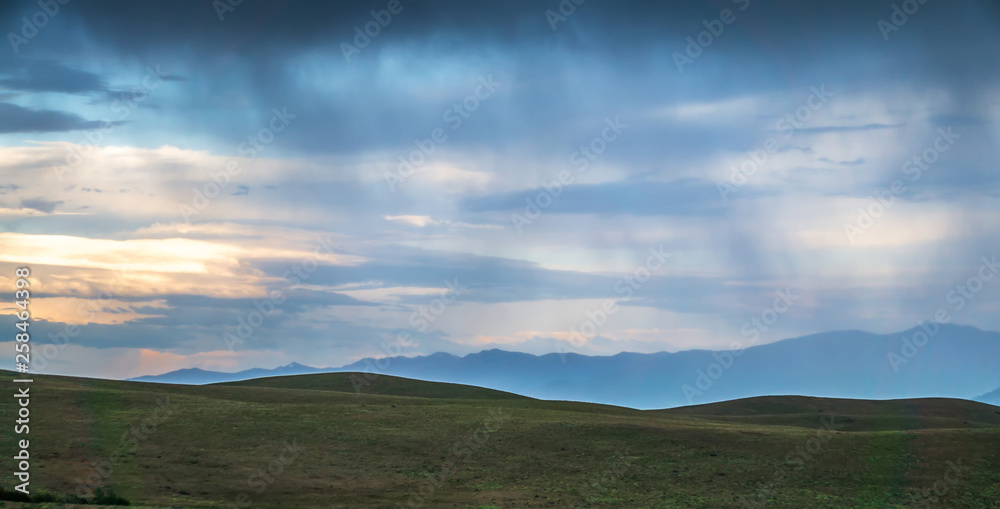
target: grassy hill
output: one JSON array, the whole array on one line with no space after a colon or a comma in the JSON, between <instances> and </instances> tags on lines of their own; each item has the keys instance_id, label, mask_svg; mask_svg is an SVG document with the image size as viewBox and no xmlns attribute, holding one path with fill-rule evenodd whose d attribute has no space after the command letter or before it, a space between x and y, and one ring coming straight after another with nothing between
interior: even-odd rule
<instances>
[{"instance_id":1,"label":"grassy hill","mask_svg":"<svg viewBox=\"0 0 1000 509\"><path fill-rule=\"evenodd\" d=\"M216 384L222 386L255 387L333 391L339 392L432 398L463 399L522 399L526 397L507 392L460 384L431 382L384 375L380 375L370 380L362 373L324 373L302 375L270 377L241 381Z\"/></svg>"},{"instance_id":2,"label":"grassy hill","mask_svg":"<svg viewBox=\"0 0 1000 509\"><path fill-rule=\"evenodd\" d=\"M159 507L418 507L435 508L560 507L757 507L748 502L766 502L766 507L915 507L922 500L944 507L995 507L1000 505L1000 441L999 408L960 400L858 401L792 397L759 398L668 410L646 411L580 403L543 401L461 385L422 382L380 375L357 395L348 374L332 373L199 386L112 381L36 375L32 390L32 487L62 494L76 493L81 484L106 485L135 504ZM8 423L14 421L14 398L0 398L0 413ZM0 452L13 455L14 435L0 434ZM13 477L5 474L0 483L9 488Z\"/></svg>"},{"instance_id":3,"label":"grassy hill","mask_svg":"<svg viewBox=\"0 0 1000 509\"><path fill-rule=\"evenodd\" d=\"M944 398L931 398L881 401L822 398L798 396L765 396L664 410L665 414L694 416L715 421L808 427L814 427L817 416L823 414L840 416L841 431L889 431L931 429L990 428L1000 427L1000 407L968 400Z\"/></svg>"}]
</instances>

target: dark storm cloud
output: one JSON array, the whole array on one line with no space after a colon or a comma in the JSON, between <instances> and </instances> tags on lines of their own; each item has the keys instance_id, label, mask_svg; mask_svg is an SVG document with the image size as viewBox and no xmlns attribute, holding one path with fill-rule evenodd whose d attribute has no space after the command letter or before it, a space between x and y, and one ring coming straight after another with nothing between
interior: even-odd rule
<instances>
[{"instance_id":1,"label":"dark storm cloud","mask_svg":"<svg viewBox=\"0 0 1000 509\"><path fill-rule=\"evenodd\" d=\"M370 11L385 9L385 2L252 3L248 0L226 13L221 23L212 2L133 3L116 1L73 5L57 21L76 26L107 53L143 62L182 61L190 83L204 82L182 108L194 126L227 143L247 136L246 118L196 106L202 104L224 105L236 94L244 106L262 113L283 105L299 116L280 146L305 153L339 153L372 149L402 150L440 124L444 110L470 93L480 74L494 73L505 85L503 92L485 102L447 146L474 148L486 144L501 149L515 145L540 150L559 144L568 127L619 112L646 110L658 102L712 100L757 93L784 92L825 82L842 84L844 92L879 88L888 78L941 84L956 91L971 89L999 72L988 58L1000 48L991 28L1000 19L996 5L985 1L954 5L929 1L887 42L875 24L892 13L891 2L848 1L819 4L788 1L750 2L744 13L741 2L586 2L553 29L545 11L559 9L560 2L408 2L351 63L344 58L341 43L354 44L355 29L373 20ZM680 74L672 56L685 51L688 36L695 36L726 7L739 17ZM50 31L31 42L32 52L50 47L73 52L72 33ZM427 76L439 76L447 69L455 71L447 84L437 82L432 88L455 92L431 97L415 92ZM386 62L408 62L390 81L386 81ZM980 104L959 100L955 114L967 114ZM829 126L811 132L845 131L853 127ZM956 51L971 47L982 49L955 59ZM334 83L347 84L339 89L316 89ZM419 60L424 53L435 55L432 60ZM686 144L694 150L710 147Z\"/></svg>"},{"instance_id":2,"label":"dark storm cloud","mask_svg":"<svg viewBox=\"0 0 1000 509\"><path fill-rule=\"evenodd\" d=\"M136 102L136 90L119 90L114 87L109 86L105 77L51 60L32 60L24 58L5 63L0 59L0 89L7 89L20 92L16 94L9 94L11 99L37 93L61 93L93 96L93 103L107 101ZM188 78L165 72L157 74L157 80L172 82L185 82Z\"/></svg>"},{"instance_id":3,"label":"dark storm cloud","mask_svg":"<svg viewBox=\"0 0 1000 509\"><path fill-rule=\"evenodd\" d=\"M0 68L0 87L8 89L29 92L57 92L75 94L98 92L106 91L106 85L102 77L86 71L72 68L57 62L49 61L16 61L15 63Z\"/></svg>"},{"instance_id":4,"label":"dark storm cloud","mask_svg":"<svg viewBox=\"0 0 1000 509\"><path fill-rule=\"evenodd\" d=\"M70 131L105 128L120 125L125 122L107 122L86 120L75 114L50 110L37 110L7 103L0 103L0 134L7 133L33 133Z\"/></svg>"},{"instance_id":5,"label":"dark storm cloud","mask_svg":"<svg viewBox=\"0 0 1000 509\"><path fill-rule=\"evenodd\" d=\"M892 1L848 1L817 4L787 0L767 2L752 1L670 2L643 1L587 2L553 29L545 11L558 11L561 0L492 2L466 2L434 0L415 2L402 0L403 9L377 37L398 40L444 34L473 43L530 43L555 36L558 42L577 45L594 38L620 46L662 39L664 33L694 34L705 29L701 22L719 17L719 10L728 8L741 15L732 28L746 21L746 27L740 30L764 46L790 53L829 46L822 38L831 36L863 38L885 43L875 22L890 16ZM364 2L301 2L290 4L245 1L226 14L221 23L212 3L194 0L163 3L139 3L121 0L75 5L67 13L91 29L92 35L121 49L133 51L175 46L181 33L200 51L219 54L239 49L255 53L344 41L354 36L353 28L372 21L371 10L384 10L387 2L376 0ZM896 38L915 40L911 33L938 30L955 31L955 20L979 17L984 24L997 21L999 11L995 3L979 1L955 5L926 3ZM20 3L26 12L36 7L34 1ZM787 42L798 37L804 45L788 46ZM603 35L586 31L600 24Z\"/></svg>"}]
</instances>

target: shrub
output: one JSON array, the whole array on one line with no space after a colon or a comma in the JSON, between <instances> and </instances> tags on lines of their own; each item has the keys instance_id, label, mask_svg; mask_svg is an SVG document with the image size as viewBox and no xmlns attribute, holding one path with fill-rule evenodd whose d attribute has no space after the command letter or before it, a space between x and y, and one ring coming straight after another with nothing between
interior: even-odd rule
<instances>
[{"instance_id":1,"label":"shrub","mask_svg":"<svg viewBox=\"0 0 1000 509\"><path fill-rule=\"evenodd\" d=\"M0 486L0 500L5 500L23 502L31 502L31 498L27 495L18 491L14 490L8 490L7 488Z\"/></svg>"},{"instance_id":2,"label":"shrub","mask_svg":"<svg viewBox=\"0 0 1000 509\"><path fill-rule=\"evenodd\" d=\"M111 488L107 487L98 487L95 491L90 503L96 505L128 506L131 503L126 499L115 494Z\"/></svg>"}]
</instances>

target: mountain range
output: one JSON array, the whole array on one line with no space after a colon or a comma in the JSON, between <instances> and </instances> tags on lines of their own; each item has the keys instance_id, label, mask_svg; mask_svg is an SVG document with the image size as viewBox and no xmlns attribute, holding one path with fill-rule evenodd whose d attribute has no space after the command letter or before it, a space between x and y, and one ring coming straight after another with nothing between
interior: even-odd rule
<instances>
[{"instance_id":1,"label":"mountain range","mask_svg":"<svg viewBox=\"0 0 1000 509\"><path fill-rule=\"evenodd\" d=\"M274 376L329 372L363 372L352 379L360 386L376 381L379 373L423 380L466 384L506 391L542 399L594 402L642 409L664 408L767 395L800 395L837 398L888 399L931 397L955 397L1000 405L1000 334L962 325L926 325L898 333L881 335L858 331L840 331L815 334L732 351L695 350L646 354L622 353L611 356L587 356L573 353L537 355L499 350L488 350L460 357L445 353L414 357L367 358L341 367L319 368L294 363L274 369L255 368L235 373L214 372L193 368L133 379L148 382L205 384Z\"/></svg>"},{"instance_id":2,"label":"mountain range","mask_svg":"<svg viewBox=\"0 0 1000 509\"><path fill-rule=\"evenodd\" d=\"M972 399L979 402L988 403L996 406L1000 406L1000 388L988 393Z\"/></svg>"}]
</instances>

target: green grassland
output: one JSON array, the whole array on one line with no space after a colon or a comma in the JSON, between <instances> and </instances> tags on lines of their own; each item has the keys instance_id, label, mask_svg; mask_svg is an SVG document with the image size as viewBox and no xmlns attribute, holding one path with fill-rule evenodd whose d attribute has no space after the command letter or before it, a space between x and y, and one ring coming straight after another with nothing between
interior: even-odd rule
<instances>
[{"instance_id":1,"label":"green grassland","mask_svg":"<svg viewBox=\"0 0 1000 509\"><path fill-rule=\"evenodd\" d=\"M583 403L543 401L480 388L379 376L357 393L349 372L272 378L205 386L187 386L36 375L31 388L32 491L48 491L59 497L106 486L138 507L465 508L576 507L666 508L699 507L878 508L893 507L1000 507L1000 407L962 400L938 399L875 401L794 397L766 397L666 410L646 411ZM0 414L7 423L0 437L0 450L6 459L15 454L14 397L0 397ZM12 459L6 461L0 483L8 490L13 486ZM31 504L7 501L5 507L64 507L59 503Z\"/></svg>"}]
</instances>

